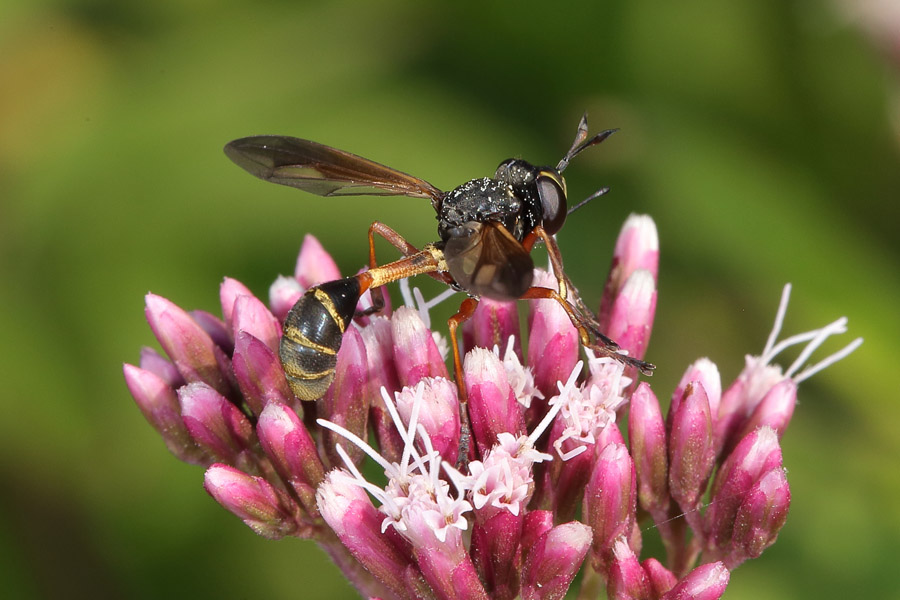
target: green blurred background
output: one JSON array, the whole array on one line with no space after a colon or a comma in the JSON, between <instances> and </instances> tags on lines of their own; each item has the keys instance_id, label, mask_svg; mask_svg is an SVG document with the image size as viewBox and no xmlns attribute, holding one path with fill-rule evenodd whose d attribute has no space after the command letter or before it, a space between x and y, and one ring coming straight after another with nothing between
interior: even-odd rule
<instances>
[{"instance_id":1,"label":"green blurred background","mask_svg":"<svg viewBox=\"0 0 900 600\"><path fill-rule=\"evenodd\" d=\"M122 380L121 365L153 339L143 317L143 296L149 289L187 307L218 311L218 285L224 275L240 278L264 298L276 274L290 274L303 234L314 232L349 274L365 263L365 227L377 217L421 244L435 238L434 216L427 203L408 199L351 199L329 202L252 179L224 158L220 147L230 139L260 133L295 135L338 146L422 177L445 189L487 174L509 155L553 165L568 147L581 112L589 111L593 130L619 126L619 134L577 159L566 174L574 201L607 184L613 192L579 212L559 235L568 270L592 305L599 298L615 235L629 212L650 213L658 224L662 251L657 322L648 357L660 367L651 383L666 398L689 361L706 354L718 363L726 384L765 342L784 282L795 284L785 334L812 329L847 314L852 331L816 354L821 357L861 334L867 341L854 355L802 385L793 424L783 443L793 496L792 512L777 545L733 574L727 598L899 598L895 564L900 554L900 413L896 377L900 171L900 51L900 22L864 9L870 1L756 0L662 3L648 1L483 3L206 1L4 0L0 8L0 309L3 417L0 421L0 580L6 597L353 598L355 594L311 542L260 540L201 490L202 471L175 461L135 408Z\"/></svg>"}]
</instances>

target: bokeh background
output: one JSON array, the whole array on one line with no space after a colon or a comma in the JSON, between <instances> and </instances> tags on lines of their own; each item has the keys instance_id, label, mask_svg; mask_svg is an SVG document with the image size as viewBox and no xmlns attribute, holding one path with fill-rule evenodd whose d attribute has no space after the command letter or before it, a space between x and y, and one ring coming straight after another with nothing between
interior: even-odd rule
<instances>
[{"instance_id":1,"label":"bokeh background","mask_svg":"<svg viewBox=\"0 0 900 600\"><path fill-rule=\"evenodd\" d=\"M785 334L809 330L846 314L852 333L826 345L819 357L862 335L866 343L854 355L802 385L793 424L783 442L793 495L792 511L777 545L733 574L727 598L899 598L895 564L900 554L900 400L897 393L900 206L900 9L892 0L798 0L539 2L382 2L6 0L0 5L0 392L0 576L5 597L351 598L355 595L312 542L262 540L214 503L201 489L202 472L173 459L131 401L120 374L122 361L136 362L140 347L153 341L143 317L143 296L149 289L187 307L218 311L218 283L228 274L264 296L277 273L290 273L304 233L316 234L348 274L364 264L368 222L380 218L420 245L435 238L434 216L428 204L406 198L326 201L252 179L221 154L223 143L248 134L275 133L316 139L416 174L445 189L492 172L509 155L553 165L569 146L578 118L587 109L594 129L620 127L610 141L578 157L566 174L574 201L607 184L612 192L575 215L559 237L568 270L591 304L599 298L615 235L629 212L651 213L658 225L662 252L657 322L648 357L660 367L651 383L666 398L690 360L709 355L728 383L766 340L784 282L795 284Z\"/></svg>"}]
</instances>

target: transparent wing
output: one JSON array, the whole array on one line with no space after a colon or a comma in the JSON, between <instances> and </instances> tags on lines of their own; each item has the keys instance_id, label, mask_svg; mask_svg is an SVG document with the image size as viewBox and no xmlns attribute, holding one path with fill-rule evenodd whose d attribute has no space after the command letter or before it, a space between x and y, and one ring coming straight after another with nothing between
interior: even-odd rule
<instances>
[{"instance_id":1,"label":"transparent wing","mask_svg":"<svg viewBox=\"0 0 900 600\"><path fill-rule=\"evenodd\" d=\"M458 284L467 291L477 296L483 296L498 300L510 300L519 298L532 285L534 264L529 253L515 237L499 222L474 223L466 224L473 231L469 236L452 237L446 242L444 253L450 273Z\"/></svg>"},{"instance_id":2,"label":"transparent wing","mask_svg":"<svg viewBox=\"0 0 900 600\"><path fill-rule=\"evenodd\" d=\"M225 146L224 152L233 162L258 178L280 184L297 188L322 196L373 195L399 195L431 199L433 204L437 204L444 193L428 182L356 155L307 140L283 136L253 136L232 141Z\"/></svg>"}]
</instances>

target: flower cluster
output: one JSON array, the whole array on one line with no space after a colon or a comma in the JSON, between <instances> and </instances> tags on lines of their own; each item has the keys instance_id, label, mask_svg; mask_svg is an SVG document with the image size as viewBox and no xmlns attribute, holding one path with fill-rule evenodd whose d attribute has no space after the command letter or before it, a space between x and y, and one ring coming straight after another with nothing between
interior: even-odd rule
<instances>
[{"instance_id":1,"label":"flower cluster","mask_svg":"<svg viewBox=\"0 0 900 600\"><path fill-rule=\"evenodd\" d=\"M703 358L688 367L664 415L651 387L619 362L582 351L578 334L561 307L552 300L530 300L524 336L520 335L519 305L483 299L463 330L463 383L471 432L470 461L458 465L461 420L458 390L445 365L447 342L429 328L428 303L404 286L405 306L357 319L343 336L333 383L323 399L302 403L292 395L277 357L283 317L305 288L340 277L335 264L314 238L306 237L293 278L280 277L270 288L270 309L239 282L225 279L220 291L223 320L201 310L189 313L157 295L146 296L146 316L166 356L144 348L139 366L124 365L125 380L140 409L178 459L206 467L205 490L260 535L272 538L292 536L317 540L363 596L383 598L562 598L582 569L582 593L595 598L605 586L608 598L719 598L733 569L773 543L786 519L790 498L779 442L792 416L799 382L854 350L860 340L811 368L800 369L827 336L845 331L846 319L776 343L789 296L786 288L771 337L760 357L748 357L745 369L724 392L715 363ZM601 327L632 356L644 357L655 313L658 246L655 226L649 217L631 216L622 228L598 316ZM666 556L640 560L643 533L656 528ZM770 362L786 346L808 344L794 364L785 372ZM384 470L384 480L370 482L358 467L372 459ZM538 270L534 284L555 288L555 277Z\"/></svg>"}]
</instances>

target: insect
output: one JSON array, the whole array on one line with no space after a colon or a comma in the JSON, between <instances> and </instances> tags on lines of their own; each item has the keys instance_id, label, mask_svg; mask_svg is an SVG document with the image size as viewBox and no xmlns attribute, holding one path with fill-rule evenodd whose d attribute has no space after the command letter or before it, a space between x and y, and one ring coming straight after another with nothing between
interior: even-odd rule
<instances>
[{"instance_id":1,"label":"insect","mask_svg":"<svg viewBox=\"0 0 900 600\"><path fill-rule=\"evenodd\" d=\"M563 270L561 254L553 236L561 229L569 213L563 172L571 159L587 148L600 143L616 130L606 130L588 138L586 114L580 121L573 145L555 167L537 166L517 158L502 161L492 177L473 179L446 193L423 180L350 153L306 140L282 136L253 136L229 142L223 150L230 159L256 177L326 197L361 195L383 196L396 195L428 199L437 215L439 240L418 249L385 224L375 221L369 228L369 269L361 274L311 287L294 305L285 320L279 355L291 389L302 400L315 400L323 396L332 382L342 335L356 314L357 301L365 291L372 289L374 305L366 314L383 307L382 285L414 275L426 274L468 295L449 322L455 373L462 404L466 398L456 332L459 325L472 316L480 297L504 300L545 298L557 301L565 310L578 331L582 345L650 375L655 366L622 353L618 346L601 332L594 314L585 306ZM537 242L544 242L558 283L558 290L532 286L534 264L530 253ZM379 266L375 260L374 235L383 237L404 255L400 260ZM602 189L587 200L607 192Z\"/></svg>"}]
</instances>

